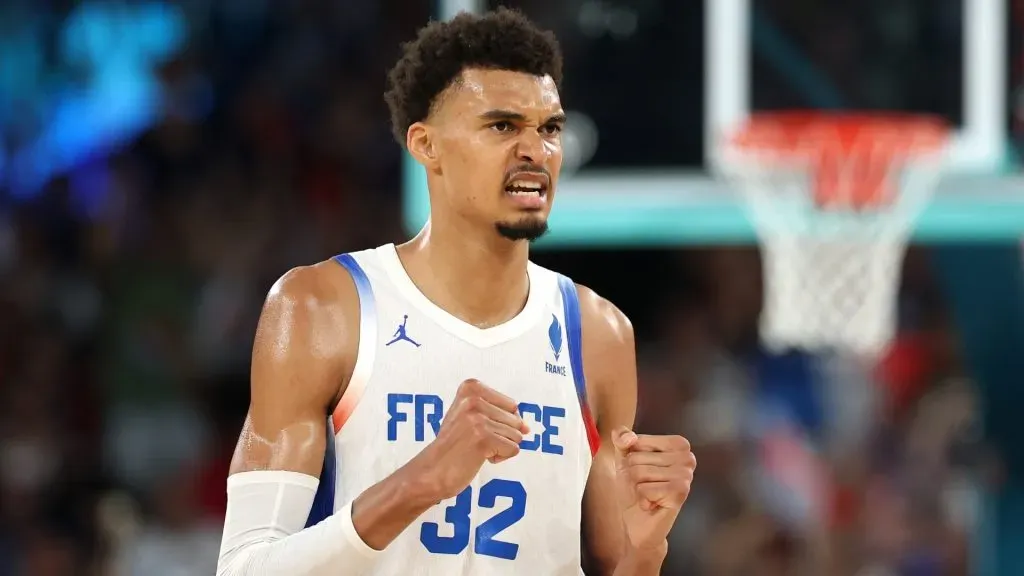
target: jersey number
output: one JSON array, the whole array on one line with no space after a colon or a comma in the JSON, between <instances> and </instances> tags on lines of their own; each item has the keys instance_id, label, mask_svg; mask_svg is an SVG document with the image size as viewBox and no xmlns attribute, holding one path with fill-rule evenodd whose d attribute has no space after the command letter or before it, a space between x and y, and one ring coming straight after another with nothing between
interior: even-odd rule
<instances>
[{"instance_id":1,"label":"jersey number","mask_svg":"<svg viewBox=\"0 0 1024 576\"><path fill-rule=\"evenodd\" d=\"M484 508L494 508L499 497L511 498L511 505L477 527L474 536L474 551L478 554L510 560L515 560L519 548L518 544L501 541L496 539L500 533L523 518L525 514L527 494L521 482L501 479L493 479L480 487L477 505ZM453 536L439 536L439 523L422 523L420 540L430 553L456 555L462 553L469 545L470 525L470 513L472 508L473 492L471 485L457 495L454 504L445 508L445 521L454 527Z\"/></svg>"}]
</instances>

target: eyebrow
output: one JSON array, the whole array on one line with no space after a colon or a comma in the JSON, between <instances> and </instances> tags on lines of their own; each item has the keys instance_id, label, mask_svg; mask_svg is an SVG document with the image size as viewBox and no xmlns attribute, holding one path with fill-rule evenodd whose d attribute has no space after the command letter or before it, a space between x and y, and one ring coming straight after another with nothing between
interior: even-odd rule
<instances>
[{"instance_id":1,"label":"eyebrow","mask_svg":"<svg viewBox=\"0 0 1024 576\"><path fill-rule=\"evenodd\" d=\"M481 119L489 121L507 121L524 122L527 120L526 116L520 113L507 110L497 109L487 111L480 115ZM563 124L566 122L566 115L563 113L558 113L551 116L545 120L544 125L556 123Z\"/></svg>"}]
</instances>

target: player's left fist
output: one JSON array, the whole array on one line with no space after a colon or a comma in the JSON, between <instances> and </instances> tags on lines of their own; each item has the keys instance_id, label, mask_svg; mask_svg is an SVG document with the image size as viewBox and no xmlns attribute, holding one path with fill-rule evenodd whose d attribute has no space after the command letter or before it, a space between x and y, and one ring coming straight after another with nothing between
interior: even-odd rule
<instances>
[{"instance_id":1,"label":"player's left fist","mask_svg":"<svg viewBox=\"0 0 1024 576\"><path fill-rule=\"evenodd\" d=\"M623 518L630 545L637 549L657 548L663 544L689 494L696 465L696 459L687 440L681 436L638 435L623 426L613 431L612 438L615 452L617 497L623 512Z\"/></svg>"}]
</instances>

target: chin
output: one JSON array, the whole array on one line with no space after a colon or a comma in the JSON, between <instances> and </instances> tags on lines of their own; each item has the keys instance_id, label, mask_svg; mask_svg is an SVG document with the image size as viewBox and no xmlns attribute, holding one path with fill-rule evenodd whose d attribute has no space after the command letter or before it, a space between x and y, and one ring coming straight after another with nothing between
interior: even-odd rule
<instances>
[{"instance_id":1,"label":"chin","mask_svg":"<svg viewBox=\"0 0 1024 576\"><path fill-rule=\"evenodd\" d=\"M526 216L515 220L501 221L495 224L495 228L501 236L507 239L516 241L525 240L531 242L543 236L548 230L547 218L535 216Z\"/></svg>"}]
</instances>

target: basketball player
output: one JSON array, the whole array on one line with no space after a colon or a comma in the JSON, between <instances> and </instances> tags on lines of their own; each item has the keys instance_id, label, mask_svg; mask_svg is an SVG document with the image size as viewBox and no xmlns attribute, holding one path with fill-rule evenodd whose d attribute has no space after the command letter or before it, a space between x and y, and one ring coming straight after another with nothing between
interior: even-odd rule
<instances>
[{"instance_id":1,"label":"basketball player","mask_svg":"<svg viewBox=\"0 0 1024 576\"><path fill-rule=\"evenodd\" d=\"M272 287L262 313L253 350L251 407L234 456L218 575L241 575L580 575L582 534L595 562L591 574L658 574L667 550L666 536L687 496L696 462L685 439L678 436L649 436L632 433L637 387L633 332L627 317L595 293L528 261L529 242L544 233L562 161L560 134L565 119L557 87L562 74L558 43L516 12L501 10L481 16L467 15L425 27L392 71L387 97L397 138L426 170L432 206L431 222L410 242L349 254L289 272Z\"/></svg>"}]
</instances>

